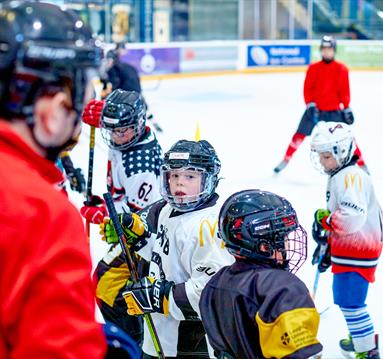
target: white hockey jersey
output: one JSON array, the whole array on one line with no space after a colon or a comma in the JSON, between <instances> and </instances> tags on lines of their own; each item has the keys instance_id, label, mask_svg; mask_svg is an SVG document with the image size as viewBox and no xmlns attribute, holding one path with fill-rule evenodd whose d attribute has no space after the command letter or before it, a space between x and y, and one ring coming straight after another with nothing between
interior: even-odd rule
<instances>
[{"instance_id":1,"label":"white hockey jersey","mask_svg":"<svg viewBox=\"0 0 383 359\"><path fill-rule=\"evenodd\" d=\"M127 205L131 211L135 212L146 206L150 205L161 198L159 191L159 179L160 167L162 164L162 152L160 147L154 134L149 127L146 127L146 132L143 139L127 149L122 151L114 150L109 150L108 161L108 179L107 177L108 191L112 194L117 211L122 213L124 206Z\"/></svg>"},{"instance_id":2,"label":"white hockey jersey","mask_svg":"<svg viewBox=\"0 0 383 359\"><path fill-rule=\"evenodd\" d=\"M153 321L166 356L176 357L185 353L179 349L186 346L193 334L191 327L182 325L191 320L200 322L199 317L199 301L202 290L211 277L222 267L233 263L234 259L225 248L222 240L217 237L217 227L219 207L216 203L219 196L215 195L203 207L191 212L182 213L175 210L163 201L158 202L152 206L147 211L143 210L141 217L146 217L149 227L153 226L152 217L158 233L152 235L147 244L138 253L150 262L150 275L159 278L175 282L175 286L169 299L169 316L156 313L152 314ZM157 356L148 330L145 324L143 351L148 355Z\"/></svg>"},{"instance_id":3,"label":"white hockey jersey","mask_svg":"<svg viewBox=\"0 0 383 359\"><path fill-rule=\"evenodd\" d=\"M332 269L335 273L351 271L355 271L359 273L371 283L374 279L374 274L378 260L382 247L382 214L380 206L377 200L370 176L358 166L352 164L344 168L335 174L329 177L327 189L327 207L331 213L329 220L332 230L330 236Z\"/></svg>"}]
</instances>

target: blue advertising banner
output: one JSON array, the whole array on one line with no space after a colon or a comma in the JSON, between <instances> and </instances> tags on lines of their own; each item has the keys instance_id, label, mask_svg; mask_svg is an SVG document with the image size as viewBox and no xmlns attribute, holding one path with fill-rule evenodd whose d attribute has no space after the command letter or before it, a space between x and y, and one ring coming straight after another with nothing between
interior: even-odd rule
<instances>
[{"instance_id":1,"label":"blue advertising banner","mask_svg":"<svg viewBox=\"0 0 383 359\"><path fill-rule=\"evenodd\" d=\"M308 45L252 45L248 47L248 62L247 60L248 67L261 66L299 66L308 65L310 62L310 53L311 47Z\"/></svg>"},{"instance_id":2,"label":"blue advertising banner","mask_svg":"<svg viewBox=\"0 0 383 359\"><path fill-rule=\"evenodd\" d=\"M180 72L180 48L149 48L147 49L128 49L121 57L121 61L128 63L135 67L140 73L145 75L160 74L176 73Z\"/></svg>"}]
</instances>

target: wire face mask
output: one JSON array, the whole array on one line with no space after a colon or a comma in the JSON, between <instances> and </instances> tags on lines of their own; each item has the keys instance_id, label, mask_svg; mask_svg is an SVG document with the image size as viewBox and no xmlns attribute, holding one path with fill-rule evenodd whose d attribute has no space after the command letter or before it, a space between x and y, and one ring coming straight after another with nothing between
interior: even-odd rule
<instances>
[{"instance_id":1,"label":"wire face mask","mask_svg":"<svg viewBox=\"0 0 383 359\"><path fill-rule=\"evenodd\" d=\"M180 211L189 211L194 209L202 203L211 195L213 188L213 181L212 177L205 169L193 167L185 167L177 169L173 169L168 166L163 165L161 169L161 178L160 191L165 200L173 207Z\"/></svg>"}]
</instances>

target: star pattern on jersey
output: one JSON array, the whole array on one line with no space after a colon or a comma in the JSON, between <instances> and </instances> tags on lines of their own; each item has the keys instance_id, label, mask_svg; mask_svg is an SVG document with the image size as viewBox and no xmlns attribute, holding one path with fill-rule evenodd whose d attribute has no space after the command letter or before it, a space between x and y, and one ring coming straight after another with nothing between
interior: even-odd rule
<instances>
[{"instance_id":1,"label":"star pattern on jersey","mask_svg":"<svg viewBox=\"0 0 383 359\"><path fill-rule=\"evenodd\" d=\"M122 159L127 176L130 177L136 174L147 172L153 172L157 176L159 176L160 170L162 163L162 151L159 145L156 141L152 141L148 143L134 147L134 149L129 149L125 150L122 154Z\"/></svg>"}]
</instances>

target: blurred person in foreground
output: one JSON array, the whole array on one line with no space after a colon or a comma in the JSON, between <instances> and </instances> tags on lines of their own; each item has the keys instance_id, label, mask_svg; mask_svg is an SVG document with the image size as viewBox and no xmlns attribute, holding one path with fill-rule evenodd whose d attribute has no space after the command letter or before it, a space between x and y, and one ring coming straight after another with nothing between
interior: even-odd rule
<instances>
[{"instance_id":1,"label":"blurred person in foreground","mask_svg":"<svg viewBox=\"0 0 383 359\"><path fill-rule=\"evenodd\" d=\"M95 321L94 285L91 280L91 259L82 221L78 212L56 185L62 181L62 173L53 165L60 152L70 144L80 125L79 120L86 94L92 90L88 86L90 72L94 72L98 66L101 54L91 37L91 31L77 16L54 5L44 3L11 1L2 4L0 12L0 180L2 187L0 194L1 228L0 248L2 269L0 275L0 357L17 359L34 358L103 358L106 350L106 341L100 324Z\"/></svg>"}]
</instances>

